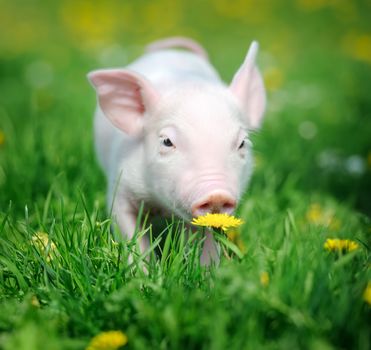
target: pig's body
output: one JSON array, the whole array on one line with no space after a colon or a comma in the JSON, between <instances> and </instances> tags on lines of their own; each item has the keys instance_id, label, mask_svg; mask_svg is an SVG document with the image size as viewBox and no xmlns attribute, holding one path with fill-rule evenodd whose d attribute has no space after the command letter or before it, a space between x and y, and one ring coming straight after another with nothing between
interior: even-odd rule
<instances>
[{"instance_id":1,"label":"pig's body","mask_svg":"<svg viewBox=\"0 0 371 350\"><path fill-rule=\"evenodd\" d=\"M246 60L230 86L223 83L214 69L205 58L202 48L188 39L178 39L173 44L190 48L193 52L180 51L166 48L166 41L159 42L160 50L147 53L123 70L104 70L91 73L90 78L97 90L99 101L95 119L95 133L97 154L108 180L108 202L123 234L129 238L133 237L139 205L143 202L147 207L163 214L174 213L187 220L207 212L232 212L251 175L252 163L247 131L250 126L256 127L263 113L265 101L264 87L259 74L253 64L253 57ZM203 264L218 260L216 248L211 236L207 236L202 257ZM253 99L249 106L240 101L241 95L250 93L256 89L258 96ZM143 251L149 245L145 238L141 243ZM256 117L247 116L252 110Z\"/></svg>"}]
</instances>

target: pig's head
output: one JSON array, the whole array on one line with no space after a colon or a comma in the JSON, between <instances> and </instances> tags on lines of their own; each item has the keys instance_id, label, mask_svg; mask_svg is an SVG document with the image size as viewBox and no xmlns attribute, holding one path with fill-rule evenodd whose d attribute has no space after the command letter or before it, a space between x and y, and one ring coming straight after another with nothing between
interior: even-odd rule
<instances>
[{"instance_id":1,"label":"pig's head","mask_svg":"<svg viewBox=\"0 0 371 350\"><path fill-rule=\"evenodd\" d=\"M90 73L89 77L97 90L100 107L113 124L127 134L142 139L145 147L146 181L152 197L164 209L187 219L208 213L232 213L250 177L252 169L251 143L248 137L248 131L259 127L264 113L265 105L265 90L261 76L254 63L258 45L254 42L251 46L243 64L237 72L229 86L201 81L195 82L188 82L160 92L145 78L127 70L103 70Z\"/></svg>"}]
</instances>

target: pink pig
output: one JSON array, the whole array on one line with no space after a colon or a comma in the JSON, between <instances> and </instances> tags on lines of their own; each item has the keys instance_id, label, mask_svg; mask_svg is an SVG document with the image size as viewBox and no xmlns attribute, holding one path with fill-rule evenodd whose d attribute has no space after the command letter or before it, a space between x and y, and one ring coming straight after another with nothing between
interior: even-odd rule
<instances>
[{"instance_id":1,"label":"pink pig","mask_svg":"<svg viewBox=\"0 0 371 350\"><path fill-rule=\"evenodd\" d=\"M124 69L108 69L93 71L88 76L97 93L98 107L95 116L95 137L97 154L108 180L108 205L113 208L113 215L123 235L129 239L133 237L139 208L143 201L145 207L163 215L173 213L186 220L208 213L232 213L247 184L252 172L252 158L251 143L248 138L248 131L259 127L265 110L266 98L264 83L255 63L258 47L257 42L252 42L244 62L235 75L230 85L225 84L208 61L206 52L198 43L186 38L169 38L151 44L145 54ZM219 261L218 249L210 233L206 233L201 259L202 265ZM140 243L143 252L149 245L148 237L143 237ZM175 50L181 48L189 51Z\"/></svg>"}]
</instances>

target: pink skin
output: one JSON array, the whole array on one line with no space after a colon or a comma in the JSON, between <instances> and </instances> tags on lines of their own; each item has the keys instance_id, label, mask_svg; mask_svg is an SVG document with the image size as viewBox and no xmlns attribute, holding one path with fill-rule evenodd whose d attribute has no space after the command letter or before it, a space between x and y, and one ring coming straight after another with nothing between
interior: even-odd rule
<instances>
[{"instance_id":1,"label":"pink skin","mask_svg":"<svg viewBox=\"0 0 371 350\"><path fill-rule=\"evenodd\" d=\"M133 238L138 209L142 201L149 208L163 214L173 213L187 220L209 212L232 214L250 177L252 169L251 143L248 139L248 130L259 127L263 116L265 104L265 89L259 72L254 64L257 48L255 41L251 46L244 63L234 77L229 87L222 82L213 68L201 55L199 45L191 40L174 38L153 44L150 50L159 50L144 55L126 69L101 70L90 73L89 78L96 90L99 104L95 120L95 134L97 155L108 179L108 203L113 209L113 214L123 234L129 239ZM218 249L211 234L206 233L201 260L202 264L218 263L219 258ZM163 49L173 45L193 49L194 53ZM142 251L148 248L149 242L146 236L140 243Z\"/></svg>"}]
</instances>

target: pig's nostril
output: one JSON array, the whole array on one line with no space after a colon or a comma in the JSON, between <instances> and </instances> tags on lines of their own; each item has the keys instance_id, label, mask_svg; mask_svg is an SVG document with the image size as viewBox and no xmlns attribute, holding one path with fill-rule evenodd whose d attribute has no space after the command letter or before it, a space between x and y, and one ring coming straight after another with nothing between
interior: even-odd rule
<instances>
[{"instance_id":1,"label":"pig's nostril","mask_svg":"<svg viewBox=\"0 0 371 350\"><path fill-rule=\"evenodd\" d=\"M235 204L231 202L227 202L229 203L224 203L222 207L222 212L224 213L231 214L235 208Z\"/></svg>"},{"instance_id":2,"label":"pig's nostril","mask_svg":"<svg viewBox=\"0 0 371 350\"><path fill-rule=\"evenodd\" d=\"M200 211L201 210L206 210L206 211L210 208L210 204L209 203L205 203L199 206Z\"/></svg>"},{"instance_id":3,"label":"pig's nostril","mask_svg":"<svg viewBox=\"0 0 371 350\"><path fill-rule=\"evenodd\" d=\"M194 217L202 216L208 213L210 213L212 212L212 208L210 203L208 202L203 202L202 204L196 205L192 207L192 213Z\"/></svg>"}]
</instances>

